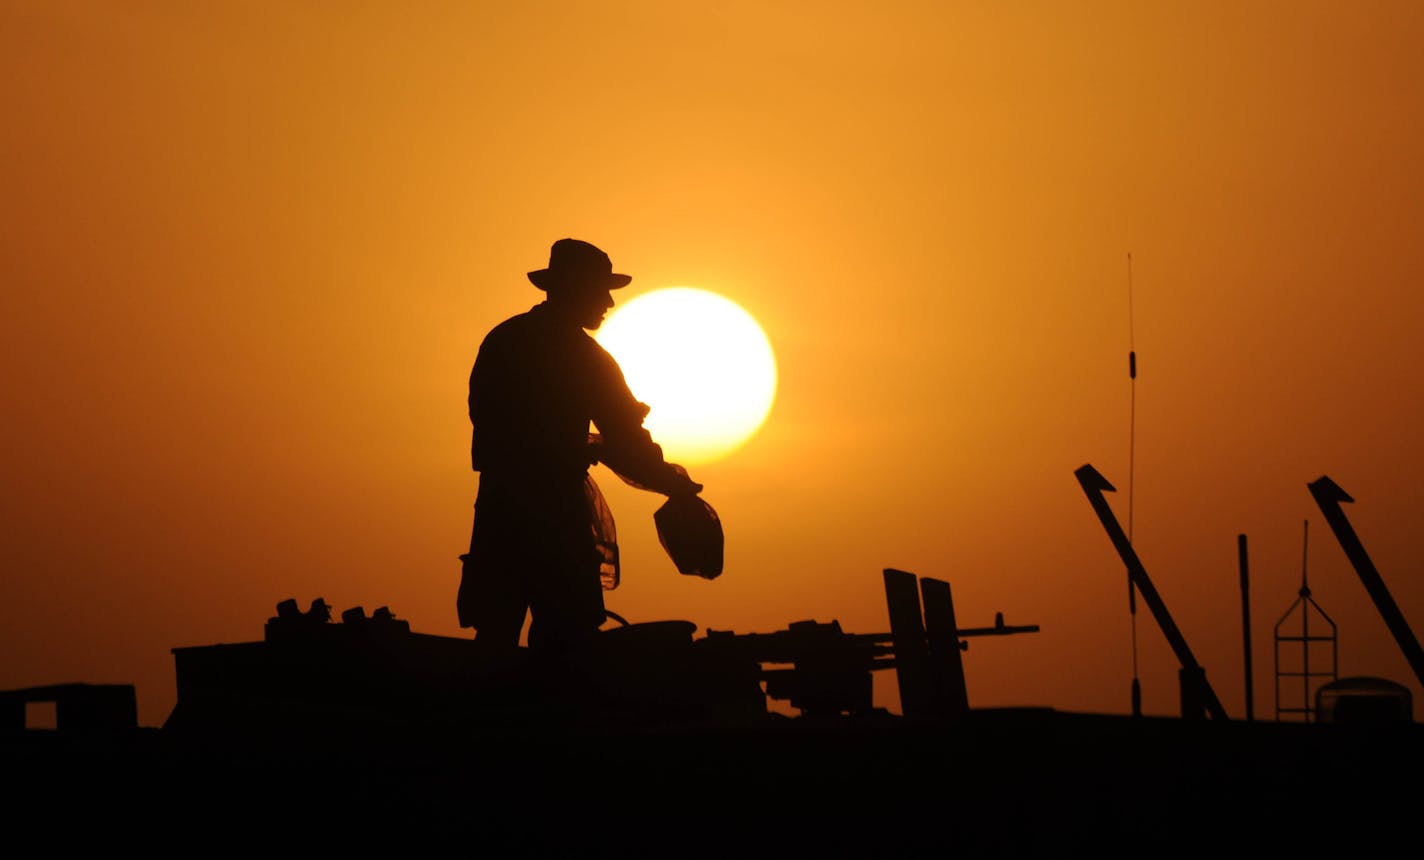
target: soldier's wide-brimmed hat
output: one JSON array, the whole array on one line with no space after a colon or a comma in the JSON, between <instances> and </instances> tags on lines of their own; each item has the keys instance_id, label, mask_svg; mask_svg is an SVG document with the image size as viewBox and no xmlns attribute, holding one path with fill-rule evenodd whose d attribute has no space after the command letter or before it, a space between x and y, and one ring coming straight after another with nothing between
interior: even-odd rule
<instances>
[{"instance_id":1,"label":"soldier's wide-brimmed hat","mask_svg":"<svg viewBox=\"0 0 1424 860\"><path fill-rule=\"evenodd\" d=\"M538 288L545 291L568 287L589 287L615 289L628 285L632 279L629 275L613 273L609 256L591 243L565 237L552 244L548 268L527 272L528 279Z\"/></svg>"}]
</instances>

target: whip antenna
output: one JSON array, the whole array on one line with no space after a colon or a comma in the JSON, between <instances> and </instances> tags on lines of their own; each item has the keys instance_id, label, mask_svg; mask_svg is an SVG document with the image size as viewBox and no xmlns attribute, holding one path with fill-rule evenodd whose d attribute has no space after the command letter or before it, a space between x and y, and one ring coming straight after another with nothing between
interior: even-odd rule
<instances>
[{"instance_id":1,"label":"whip antenna","mask_svg":"<svg viewBox=\"0 0 1424 860\"><path fill-rule=\"evenodd\" d=\"M1137 372L1135 345L1133 298L1132 255L1130 251L1127 255L1128 279L1130 403L1129 434L1128 522L1127 533L1129 544L1133 542L1135 458L1135 387ZM1129 572L1128 579L1129 607L1131 622L1132 656L1131 704L1133 716L1141 717L1141 692L1139 680L1136 605L1136 588Z\"/></svg>"}]
</instances>

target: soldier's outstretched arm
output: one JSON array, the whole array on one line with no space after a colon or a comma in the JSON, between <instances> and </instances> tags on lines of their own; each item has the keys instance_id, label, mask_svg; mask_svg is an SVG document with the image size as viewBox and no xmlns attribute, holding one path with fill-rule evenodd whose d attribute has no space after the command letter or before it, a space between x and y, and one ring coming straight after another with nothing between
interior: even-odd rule
<instances>
[{"instance_id":1,"label":"soldier's outstretched arm","mask_svg":"<svg viewBox=\"0 0 1424 860\"><path fill-rule=\"evenodd\" d=\"M703 486L692 480L684 468L666 461L662 450L642 424L650 409L634 397L614 359L601 349L598 390L594 392L594 422L601 434L592 455L630 484L669 496L699 493Z\"/></svg>"}]
</instances>

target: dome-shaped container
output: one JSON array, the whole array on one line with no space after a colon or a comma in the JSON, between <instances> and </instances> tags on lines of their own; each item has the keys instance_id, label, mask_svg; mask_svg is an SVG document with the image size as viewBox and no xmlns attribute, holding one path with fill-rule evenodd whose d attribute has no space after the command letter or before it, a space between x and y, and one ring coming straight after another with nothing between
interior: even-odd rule
<instances>
[{"instance_id":1,"label":"dome-shaped container","mask_svg":"<svg viewBox=\"0 0 1424 860\"><path fill-rule=\"evenodd\" d=\"M1316 715L1318 722L1355 725L1390 723L1406 723L1412 721L1412 695L1406 687L1388 680L1374 677L1343 678L1320 687L1316 694Z\"/></svg>"}]
</instances>

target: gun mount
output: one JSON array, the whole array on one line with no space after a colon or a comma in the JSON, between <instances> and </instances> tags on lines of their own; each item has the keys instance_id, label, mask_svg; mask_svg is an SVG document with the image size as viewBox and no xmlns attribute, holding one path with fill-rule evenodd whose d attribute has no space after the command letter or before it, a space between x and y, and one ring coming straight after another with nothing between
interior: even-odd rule
<instances>
[{"instance_id":1,"label":"gun mount","mask_svg":"<svg viewBox=\"0 0 1424 860\"><path fill-rule=\"evenodd\" d=\"M948 583L888 568L884 573L892 630L887 633L857 634L844 632L838 622L800 621L774 633L738 634L710 629L701 643L709 650L758 663L768 698L787 701L807 715L862 715L872 713L872 672L895 668L906 715L950 718L968 708L959 654L969 646L961 639L1039 632L1039 625L1008 626L998 612L993 626L961 629L955 625ZM926 594L923 617L917 588Z\"/></svg>"}]
</instances>

